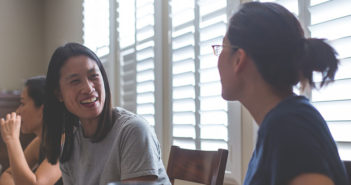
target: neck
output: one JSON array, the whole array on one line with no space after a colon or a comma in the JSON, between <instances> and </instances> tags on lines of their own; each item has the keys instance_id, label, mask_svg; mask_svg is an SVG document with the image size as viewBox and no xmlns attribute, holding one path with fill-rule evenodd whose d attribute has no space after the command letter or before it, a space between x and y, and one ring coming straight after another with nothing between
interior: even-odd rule
<instances>
[{"instance_id":1,"label":"neck","mask_svg":"<svg viewBox=\"0 0 351 185\"><path fill-rule=\"evenodd\" d=\"M34 133L41 141L42 135L42 126L40 126L36 131L35 129Z\"/></svg>"},{"instance_id":2,"label":"neck","mask_svg":"<svg viewBox=\"0 0 351 185\"><path fill-rule=\"evenodd\" d=\"M84 120L86 119L81 119L80 121L83 129L83 133L85 137L92 137L95 133L96 132L99 120L99 118L94 118L96 119L91 119L87 120L89 119Z\"/></svg>"},{"instance_id":3,"label":"neck","mask_svg":"<svg viewBox=\"0 0 351 185\"><path fill-rule=\"evenodd\" d=\"M277 91L271 88L268 84L263 84L265 85L251 86L252 88L250 91L246 92L244 97L242 97L240 101L249 111L258 125L260 125L269 111L270 111L276 106L284 99L287 97L292 95L293 93L289 91L290 92L281 93L277 93Z\"/></svg>"}]
</instances>

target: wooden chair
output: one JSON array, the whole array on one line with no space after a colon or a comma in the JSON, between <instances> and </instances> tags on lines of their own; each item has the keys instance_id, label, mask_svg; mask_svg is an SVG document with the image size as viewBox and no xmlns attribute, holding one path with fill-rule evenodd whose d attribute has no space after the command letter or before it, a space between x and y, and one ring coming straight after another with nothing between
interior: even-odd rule
<instances>
[{"instance_id":1,"label":"wooden chair","mask_svg":"<svg viewBox=\"0 0 351 185\"><path fill-rule=\"evenodd\" d=\"M345 166L346 172L349 179L351 185L351 161L343 161Z\"/></svg>"},{"instance_id":2,"label":"wooden chair","mask_svg":"<svg viewBox=\"0 0 351 185\"><path fill-rule=\"evenodd\" d=\"M228 155L228 151L223 149L219 149L218 151L208 151L194 150L182 149L177 146L172 146L171 149L168 163L167 172L168 175L172 184L174 184L174 180L177 179L210 185L222 185L224 177L227 159Z\"/></svg>"}]
</instances>

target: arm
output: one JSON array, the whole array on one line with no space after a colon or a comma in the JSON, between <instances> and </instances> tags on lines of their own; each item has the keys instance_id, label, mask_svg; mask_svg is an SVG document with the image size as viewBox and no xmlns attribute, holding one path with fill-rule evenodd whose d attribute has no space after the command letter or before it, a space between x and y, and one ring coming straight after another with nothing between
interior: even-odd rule
<instances>
[{"instance_id":1,"label":"arm","mask_svg":"<svg viewBox=\"0 0 351 185\"><path fill-rule=\"evenodd\" d=\"M265 142L269 144L266 150L270 151L268 159L265 163L270 172L270 182L272 183L293 185L298 184L304 185L305 184L316 184L327 185L336 183L334 175L331 172L336 169L331 164L332 161L339 162L336 155L334 160L331 156L326 155L326 151L331 150L329 147L321 147L323 142L327 145L328 138L325 138L321 136L319 128L301 119L289 117L287 118L281 118L273 125L269 128L269 132L267 135L267 140Z\"/></svg>"},{"instance_id":2,"label":"arm","mask_svg":"<svg viewBox=\"0 0 351 185\"><path fill-rule=\"evenodd\" d=\"M313 173L309 173L307 174L303 174L296 177L288 184L290 185L334 185L333 181L328 177L324 175Z\"/></svg>"},{"instance_id":3,"label":"arm","mask_svg":"<svg viewBox=\"0 0 351 185\"><path fill-rule=\"evenodd\" d=\"M132 178L121 181L124 182L144 182L151 181L149 182L155 181L157 180L157 176L151 175L147 175L149 176L144 176L140 177Z\"/></svg>"},{"instance_id":4,"label":"arm","mask_svg":"<svg viewBox=\"0 0 351 185\"><path fill-rule=\"evenodd\" d=\"M12 174L11 173L11 169L9 168L5 171L4 171L0 177L0 185L15 185L14 181L13 180Z\"/></svg>"},{"instance_id":5,"label":"arm","mask_svg":"<svg viewBox=\"0 0 351 185\"><path fill-rule=\"evenodd\" d=\"M160 151L158 142L156 137L150 128L148 124L141 119L132 119L130 123L126 124L122 130L121 149L120 147L121 155L121 181L156 181L158 177L158 171L160 167Z\"/></svg>"},{"instance_id":6,"label":"arm","mask_svg":"<svg viewBox=\"0 0 351 185\"><path fill-rule=\"evenodd\" d=\"M57 163L54 165L50 164L46 158L40 165L37 170L35 174L36 178L36 185L41 185L54 184L58 181L61 176L61 172L59 167L59 163Z\"/></svg>"},{"instance_id":7,"label":"arm","mask_svg":"<svg viewBox=\"0 0 351 185\"><path fill-rule=\"evenodd\" d=\"M37 162L38 160L37 156L40 154L38 153L39 149L40 141L38 137L35 137L27 147L24 152L25 157L28 164L31 169ZM0 185L15 185L15 184L12 173L11 167L10 167L1 175L0 180Z\"/></svg>"},{"instance_id":8,"label":"arm","mask_svg":"<svg viewBox=\"0 0 351 185\"><path fill-rule=\"evenodd\" d=\"M40 142L38 138L32 141L30 145L26 149L24 153L20 143L19 137L21 118L14 113L6 117L6 122L3 118L1 121L1 131L2 137L7 146L9 159L11 168L11 173L13 180L16 184L38 184L49 183L53 184L59 179L60 175L58 164L54 165L49 164L46 159L42 162L35 173L32 172L31 168L38 160L38 158Z\"/></svg>"}]
</instances>

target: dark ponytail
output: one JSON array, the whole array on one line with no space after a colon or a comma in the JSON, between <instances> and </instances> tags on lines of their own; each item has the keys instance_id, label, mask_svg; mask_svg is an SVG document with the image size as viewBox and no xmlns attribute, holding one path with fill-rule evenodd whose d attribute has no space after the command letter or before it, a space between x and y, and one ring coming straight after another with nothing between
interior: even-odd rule
<instances>
[{"instance_id":1,"label":"dark ponytail","mask_svg":"<svg viewBox=\"0 0 351 185\"><path fill-rule=\"evenodd\" d=\"M313 71L321 72L322 76L322 80L319 86L319 88L333 81L336 72L338 68L339 61L336 57L337 53L331 46L324 41L324 39L309 38L305 40L304 49L304 54L301 60L301 68L302 76L303 80L307 80L307 81L311 87L315 87L315 83L313 81Z\"/></svg>"},{"instance_id":2,"label":"dark ponytail","mask_svg":"<svg viewBox=\"0 0 351 185\"><path fill-rule=\"evenodd\" d=\"M335 50L321 39L305 39L303 30L299 22L294 15L285 8L278 4L274 3L249 2L244 4L237 13L232 16L228 29L227 34L228 39L231 45L237 46L243 49L253 60L257 68L263 79L278 91L292 91L292 87L299 82L307 82L314 88L313 75L313 71L322 72L323 80L320 85L320 87L333 80L337 69L338 62Z\"/></svg>"}]
</instances>

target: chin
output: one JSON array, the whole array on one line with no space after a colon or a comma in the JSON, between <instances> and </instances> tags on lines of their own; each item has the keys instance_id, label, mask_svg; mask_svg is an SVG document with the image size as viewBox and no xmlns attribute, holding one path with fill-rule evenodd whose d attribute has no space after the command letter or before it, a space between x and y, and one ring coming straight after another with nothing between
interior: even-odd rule
<instances>
[{"instance_id":1,"label":"chin","mask_svg":"<svg viewBox=\"0 0 351 185\"><path fill-rule=\"evenodd\" d=\"M235 97L230 94L228 94L222 91L222 98L225 100L229 101L233 101L237 100Z\"/></svg>"},{"instance_id":2,"label":"chin","mask_svg":"<svg viewBox=\"0 0 351 185\"><path fill-rule=\"evenodd\" d=\"M25 134L29 134L31 132L29 132L25 129L21 128L21 133Z\"/></svg>"},{"instance_id":3,"label":"chin","mask_svg":"<svg viewBox=\"0 0 351 185\"><path fill-rule=\"evenodd\" d=\"M222 93L222 98L225 100L230 101L230 99L226 94Z\"/></svg>"},{"instance_id":4,"label":"chin","mask_svg":"<svg viewBox=\"0 0 351 185\"><path fill-rule=\"evenodd\" d=\"M102 112L103 111L97 110L89 112L81 115L83 116L80 118L91 119L95 119L101 116Z\"/></svg>"}]
</instances>

